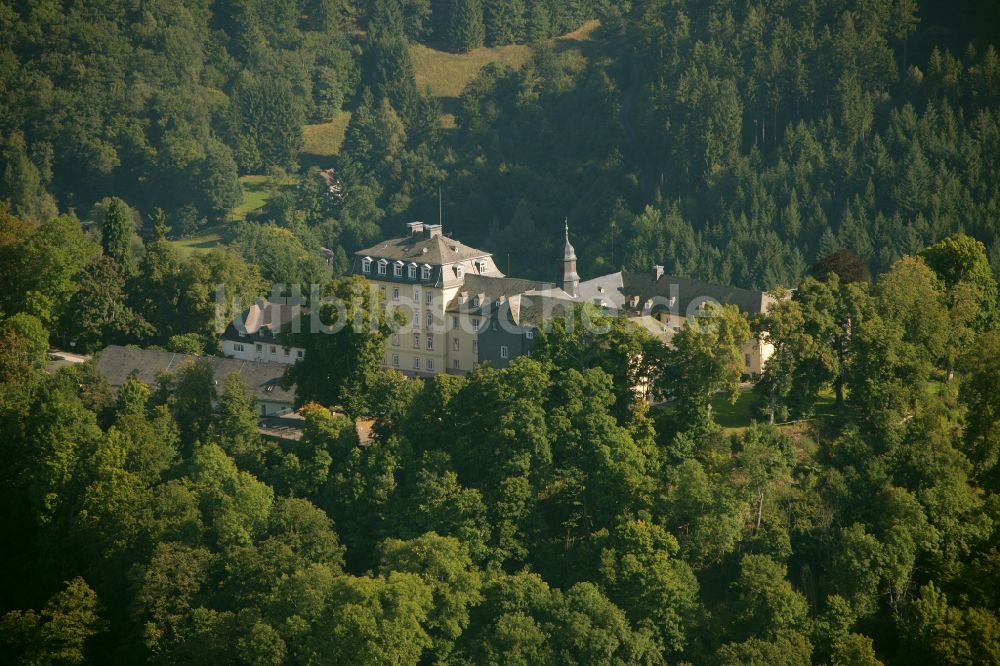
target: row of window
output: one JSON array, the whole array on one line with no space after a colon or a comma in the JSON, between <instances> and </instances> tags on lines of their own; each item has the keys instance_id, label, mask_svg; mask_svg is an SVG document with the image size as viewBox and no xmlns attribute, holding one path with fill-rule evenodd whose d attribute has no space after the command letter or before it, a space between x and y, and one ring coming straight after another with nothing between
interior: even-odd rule
<instances>
[{"instance_id":1,"label":"row of window","mask_svg":"<svg viewBox=\"0 0 1000 666\"><path fill-rule=\"evenodd\" d=\"M420 356L413 356L412 369L417 370L423 369L427 371L434 371L434 359L430 357L422 360ZM391 354L391 367L398 369L401 367L400 354ZM509 351L507 346L500 346L500 357L504 359L509 359ZM461 370L460 359L452 359L452 368L455 370Z\"/></svg>"},{"instance_id":2,"label":"row of window","mask_svg":"<svg viewBox=\"0 0 1000 666\"><path fill-rule=\"evenodd\" d=\"M425 281L431 279L431 266L425 264L421 266L411 262L407 267L407 277L412 280L416 280L418 268L420 269L420 279ZM376 266L377 274L384 276L388 274L388 260L384 259L379 259ZM393 265L393 273L394 277L403 277L404 262L397 260ZM370 257L364 257L361 264L363 274L370 274L373 261Z\"/></svg>"},{"instance_id":3,"label":"row of window","mask_svg":"<svg viewBox=\"0 0 1000 666\"><path fill-rule=\"evenodd\" d=\"M427 334L424 345L427 351L434 351L434 334ZM421 349L421 334L417 333L412 333L412 345L414 349ZM461 351L461 340L457 337L452 339L452 349L455 353ZM394 333L391 337L391 344L396 347L400 346L401 338L399 333ZM472 340L472 349L473 353L478 353L478 340Z\"/></svg>"},{"instance_id":4,"label":"row of window","mask_svg":"<svg viewBox=\"0 0 1000 666\"><path fill-rule=\"evenodd\" d=\"M392 367L397 369L401 367L400 357L399 354L391 354L391 363ZM428 358L424 360L423 370L434 371L434 358ZM415 356L413 359L413 363L412 368L415 370L421 370L421 357Z\"/></svg>"},{"instance_id":5,"label":"row of window","mask_svg":"<svg viewBox=\"0 0 1000 666\"><path fill-rule=\"evenodd\" d=\"M433 305L433 298L434 294L430 291L425 291L425 305ZM414 288L412 301L415 305L420 303L420 291L418 288ZM392 300L398 302L400 299L400 288L393 288L392 295ZM384 302L385 299L386 287L384 286L380 286L380 296Z\"/></svg>"},{"instance_id":6,"label":"row of window","mask_svg":"<svg viewBox=\"0 0 1000 666\"><path fill-rule=\"evenodd\" d=\"M420 279L425 281L431 279L431 266L426 264L419 266L414 262L407 264L397 259L393 264L393 277L402 278L405 266L408 279L416 280L418 268L420 269ZM369 275L372 270L372 263L376 263L376 271L378 275L387 276L389 261L383 258L375 262L371 257L364 257L361 262L362 272ZM488 262L482 260L475 262L478 273L485 274L488 270ZM460 279L463 277L463 268L460 264L455 266L456 277Z\"/></svg>"},{"instance_id":7,"label":"row of window","mask_svg":"<svg viewBox=\"0 0 1000 666\"><path fill-rule=\"evenodd\" d=\"M475 262L476 267L479 273L484 274L488 271L488 264L485 260L480 260ZM455 268L456 277L460 279L463 277L463 267L460 265L456 265Z\"/></svg>"},{"instance_id":8,"label":"row of window","mask_svg":"<svg viewBox=\"0 0 1000 666\"><path fill-rule=\"evenodd\" d=\"M423 360L423 368L424 370L433 372L435 368L433 358L427 358ZM397 369L401 367L401 363L399 354L392 354L390 362L392 367ZM414 357L412 366L413 370L421 370L421 364L422 362L420 357ZM460 360L454 359L452 362L452 369L457 370L462 370Z\"/></svg>"},{"instance_id":9,"label":"row of window","mask_svg":"<svg viewBox=\"0 0 1000 666\"><path fill-rule=\"evenodd\" d=\"M243 343L234 343L233 348L235 352L245 352L245 347ZM255 350L258 354L263 352L263 344L255 344ZM304 358L304 350L296 350L297 358ZM275 345L271 345L269 350L271 354L277 354L277 349ZM283 350L284 356L289 357L291 351L289 348L285 347Z\"/></svg>"},{"instance_id":10,"label":"row of window","mask_svg":"<svg viewBox=\"0 0 1000 666\"><path fill-rule=\"evenodd\" d=\"M263 328L258 331L258 333L261 337L268 336L276 338L278 334L278 331L272 328L263 329ZM241 337L246 337L247 333L244 331L237 331L240 338Z\"/></svg>"}]
</instances>

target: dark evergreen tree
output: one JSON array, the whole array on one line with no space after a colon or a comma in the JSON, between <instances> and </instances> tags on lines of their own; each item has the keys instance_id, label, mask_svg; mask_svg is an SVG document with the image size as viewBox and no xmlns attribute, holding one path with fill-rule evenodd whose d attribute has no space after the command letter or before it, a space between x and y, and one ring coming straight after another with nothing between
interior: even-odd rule
<instances>
[{"instance_id":1,"label":"dark evergreen tree","mask_svg":"<svg viewBox=\"0 0 1000 666\"><path fill-rule=\"evenodd\" d=\"M529 0L528 12L526 23L526 38L529 43L536 43L549 38L552 33L552 29L549 10L547 4L542 0Z\"/></svg>"},{"instance_id":2,"label":"dark evergreen tree","mask_svg":"<svg viewBox=\"0 0 1000 666\"><path fill-rule=\"evenodd\" d=\"M252 172L274 166L288 167L294 164L302 145L302 127L304 123L301 104L294 96L288 81L272 77L256 77L252 75L244 75L234 92L232 109L233 133L236 144L235 159L243 172Z\"/></svg>"},{"instance_id":3,"label":"dark evergreen tree","mask_svg":"<svg viewBox=\"0 0 1000 666\"><path fill-rule=\"evenodd\" d=\"M485 5L485 26L486 44L490 46L504 45L523 42L525 35L525 6L522 0L496 0Z\"/></svg>"},{"instance_id":4,"label":"dark evergreen tree","mask_svg":"<svg viewBox=\"0 0 1000 666\"><path fill-rule=\"evenodd\" d=\"M132 250L131 244L134 228L131 212L127 205L121 200L117 198L112 198L107 208L102 228L102 248L105 255L113 262L117 269L126 279L135 272L135 260Z\"/></svg>"},{"instance_id":5,"label":"dark evergreen tree","mask_svg":"<svg viewBox=\"0 0 1000 666\"><path fill-rule=\"evenodd\" d=\"M482 0L451 0L450 22L448 36L449 49L458 52L467 52L483 46L485 39L485 31Z\"/></svg>"}]
</instances>

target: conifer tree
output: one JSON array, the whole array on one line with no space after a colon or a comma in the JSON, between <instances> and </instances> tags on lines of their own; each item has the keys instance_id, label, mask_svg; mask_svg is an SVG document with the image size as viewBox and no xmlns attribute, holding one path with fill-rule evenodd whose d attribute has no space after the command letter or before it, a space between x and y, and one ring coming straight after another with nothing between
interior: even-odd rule
<instances>
[{"instance_id":1,"label":"conifer tree","mask_svg":"<svg viewBox=\"0 0 1000 666\"><path fill-rule=\"evenodd\" d=\"M449 44L452 50L459 52L467 52L483 46L485 39L485 30L481 0L453 0L451 6L451 19L449 33Z\"/></svg>"},{"instance_id":2,"label":"conifer tree","mask_svg":"<svg viewBox=\"0 0 1000 666\"><path fill-rule=\"evenodd\" d=\"M132 222L128 207L120 198L113 198L107 210L102 233L102 246L104 254L112 260L120 272L127 278L133 275L135 271L135 261L131 250Z\"/></svg>"},{"instance_id":3,"label":"conifer tree","mask_svg":"<svg viewBox=\"0 0 1000 666\"><path fill-rule=\"evenodd\" d=\"M485 18L486 40L487 45L494 46L523 42L525 23L524 19L525 9L523 0L496 0L485 7Z\"/></svg>"},{"instance_id":4,"label":"conifer tree","mask_svg":"<svg viewBox=\"0 0 1000 666\"><path fill-rule=\"evenodd\" d=\"M526 29L526 35L528 43L535 43L548 38L551 34L551 22L549 10L544 2L540 0L533 0L529 9L528 13Z\"/></svg>"}]
</instances>

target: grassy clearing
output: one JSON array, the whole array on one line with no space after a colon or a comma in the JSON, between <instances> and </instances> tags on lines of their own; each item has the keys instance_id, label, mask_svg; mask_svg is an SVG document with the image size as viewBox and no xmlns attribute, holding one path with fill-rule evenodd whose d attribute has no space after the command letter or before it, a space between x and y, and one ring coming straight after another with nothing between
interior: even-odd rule
<instances>
[{"instance_id":1,"label":"grassy clearing","mask_svg":"<svg viewBox=\"0 0 1000 666\"><path fill-rule=\"evenodd\" d=\"M228 223L205 228L196 235L172 241L171 242L174 247L184 259L194 253L208 251L213 248L226 245L231 239L231 230Z\"/></svg>"},{"instance_id":2,"label":"grassy clearing","mask_svg":"<svg viewBox=\"0 0 1000 666\"><path fill-rule=\"evenodd\" d=\"M261 175L250 175L240 177L240 184L243 191L243 201L231 211L229 218L226 222L205 228L195 235L172 241L174 247L182 257L186 257L195 252L206 251L216 247L228 244L232 239L232 223L246 219L247 215L261 208L266 203L270 186L268 177Z\"/></svg>"},{"instance_id":3,"label":"grassy clearing","mask_svg":"<svg viewBox=\"0 0 1000 666\"><path fill-rule=\"evenodd\" d=\"M757 397L752 390L741 391L739 399L732 405L724 395L716 395L712 401L712 413L715 420L728 434L740 434L755 420L765 422L767 417L754 417L753 406ZM807 419L799 419L786 423L778 423L777 426L790 435L804 432L837 415L835 397L832 391L825 391L820 393L811 417Z\"/></svg>"},{"instance_id":4,"label":"grassy clearing","mask_svg":"<svg viewBox=\"0 0 1000 666\"><path fill-rule=\"evenodd\" d=\"M476 49L466 54L458 54L435 50L421 44L410 44L410 52L413 60L418 90L423 91L429 87L432 95L436 97L458 97L463 89L478 73L483 67L492 62L502 62L516 69L525 64L532 56L532 48L527 45L510 45L499 47Z\"/></svg>"},{"instance_id":5,"label":"grassy clearing","mask_svg":"<svg viewBox=\"0 0 1000 666\"><path fill-rule=\"evenodd\" d=\"M555 42L575 41L580 42L590 40L594 31L599 27L599 21L596 19L592 19L582 24L577 30L568 33L554 39Z\"/></svg>"},{"instance_id":6,"label":"grassy clearing","mask_svg":"<svg viewBox=\"0 0 1000 666\"><path fill-rule=\"evenodd\" d=\"M320 158L334 156L338 154L344 139L346 129L351 117L351 112L342 111L330 122L303 126L304 147L301 151L303 155Z\"/></svg>"},{"instance_id":7,"label":"grassy clearing","mask_svg":"<svg viewBox=\"0 0 1000 666\"><path fill-rule=\"evenodd\" d=\"M736 403L732 405L726 396L716 395L712 400L712 414L716 422L729 434L738 434L750 426L752 419L752 408L755 398L753 391L742 391Z\"/></svg>"},{"instance_id":8,"label":"grassy clearing","mask_svg":"<svg viewBox=\"0 0 1000 666\"><path fill-rule=\"evenodd\" d=\"M243 193L243 202L233 209L230 215L230 220L245 220L248 214L262 207L266 203L269 189L268 177L261 175L248 175L240 178L240 182Z\"/></svg>"},{"instance_id":9,"label":"grassy clearing","mask_svg":"<svg viewBox=\"0 0 1000 666\"><path fill-rule=\"evenodd\" d=\"M441 118L441 127L447 129L454 128L456 124L455 114L457 107L457 100L465 86L489 63L503 63L518 70L533 57L533 46L523 44L477 49L464 54L458 54L437 50L415 42L409 46L414 66L417 86L421 92L429 89L432 95L442 100L444 109ZM550 40L549 44L558 49L576 49L584 53L584 46L600 23L595 19L586 22L574 31Z\"/></svg>"}]
</instances>

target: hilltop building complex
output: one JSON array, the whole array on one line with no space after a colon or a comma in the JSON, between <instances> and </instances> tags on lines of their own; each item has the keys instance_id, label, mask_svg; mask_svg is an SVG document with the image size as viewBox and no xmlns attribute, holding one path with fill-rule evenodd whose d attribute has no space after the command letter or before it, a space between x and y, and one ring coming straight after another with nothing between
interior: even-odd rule
<instances>
[{"instance_id":1,"label":"hilltop building complex","mask_svg":"<svg viewBox=\"0 0 1000 666\"><path fill-rule=\"evenodd\" d=\"M576 304L589 303L608 315L623 315L665 342L684 325L684 320L709 303L733 304L749 316L764 313L773 299L764 292L734 288L664 274L662 265L643 272L619 271L583 281L577 271L577 258L566 227L564 248L553 283L504 276L490 253L467 246L444 235L441 225L414 222L407 225L408 234L355 252L350 272L367 278L385 306L402 311L407 322L387 339L384 365L409 375L425 377L444 372L463 375L483 361L502 368L519 355L530 355L536 332L552 317L563 315ZM758 375L774 349L767 343L755 338L743 344L744 374Z\"/></svg>"}]
</instances>

